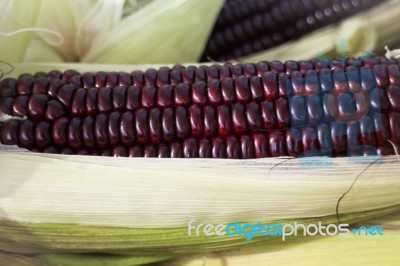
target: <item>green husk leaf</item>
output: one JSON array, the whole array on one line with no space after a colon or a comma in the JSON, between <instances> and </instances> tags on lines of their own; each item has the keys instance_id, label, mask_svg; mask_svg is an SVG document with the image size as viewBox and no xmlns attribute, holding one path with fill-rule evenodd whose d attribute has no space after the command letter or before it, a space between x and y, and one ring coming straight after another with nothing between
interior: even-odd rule
<instances>
[{"instance_id":1,"label":"green husk leaf","mask_svg":"<svg viewBox=\"0 0 400 266\"><path fill-rule=\"evenodd\" d=\"M161 63L175 63L194 62L199 59L204 48L205 44L214 24L216 17L223 2L222 0L206 0L202 1L180 0L173 0L169 1L155 0L138 11L124 18L119 25L107 34L105 34L102 42L92 48L81 61L88 63L126 64Z\"/></svg>"},{"instance_id":2,"label":"green husk leaf","mask_svg":"<svg viewBox=\"0 0 400 266\"><path fill-rule=\"evenodd\" d=\"M33 258L17 254L11 254L0 252L0 266L49 266L48 264L40 260Z\"/></svg>"},{"instance_id":3,"label":"green husk leaf","mask_svg":"<svg viewBox=\"0 0 400 266\"><path fill-rule=\"evenodd\" d=\"M193 253L224 250L244 246L256 247L267 243L271 245L282 242L281 238L256 236L251 241L247 241L244 236L214 236L210 237L201 232L198 236L188 236L188 227L174 228L135 228L100 226L54 223L21 223L3 220L0 229L0 250L15 253L25 254L68 253L103 253L141 256L146 255L181 255ZM341 223L352 223L386 215L400 211L400 205L382 209L365 212L347 214L340 217ZM307 225L317 221L326 224L338 223L337 217L334 215L325 217L316 217L291 220L279 220L283 223L292 223L297 222ZM264 219L264 223L276 223L278 220ZM285 242L294 241L299 237L289 237ZM238 221L244 223L256 223L259 221Z\"/></svg>"},{"instance_id":4,"label":"green husk leaf","mask_svg":"<svg viewBox=\"0 0 400 266\"><path fill-rule=\"evenodd\" d=\"M45 254L36 256L36 258L46 263L50 266L52 265L56 266L74 266L78 265L93 266L128 266L143 265L151 263L159 262L164 261L176 257L176 255L138 256L131 256L99 254Z\"/></svg>"}]
</instances>

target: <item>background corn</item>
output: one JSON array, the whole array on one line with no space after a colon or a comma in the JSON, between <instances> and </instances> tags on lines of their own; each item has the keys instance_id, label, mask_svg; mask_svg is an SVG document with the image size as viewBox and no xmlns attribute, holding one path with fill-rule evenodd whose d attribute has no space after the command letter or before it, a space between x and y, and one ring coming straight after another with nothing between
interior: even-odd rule
<instances>
[{"instance_id":1,"label":"background corn","mask_svg":"<svg viewBox=\"0 0 400 266\"><path fill-rule=\"evenodd\" d=\"M357 0L302 0L298 1L282 0L269 0L251 1L233 0L225 2L202 56L201 61L216 60L229 60L262 51L276 46L299 37L330 24L338 22L350 16L369 9L385 1Z\"/></svg>"}]
</instances>

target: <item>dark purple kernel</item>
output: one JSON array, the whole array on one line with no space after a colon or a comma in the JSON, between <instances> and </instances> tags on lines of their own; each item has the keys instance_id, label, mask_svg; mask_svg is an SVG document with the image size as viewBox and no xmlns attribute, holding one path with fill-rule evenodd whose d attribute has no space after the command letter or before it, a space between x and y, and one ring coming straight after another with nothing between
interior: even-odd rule
<instances>
[{"instance_id":1,"label":"dark purple kernel","mask_svg":"<svg viewBox=\"0 0 400 266\"><path fill-rule=\"evenodd\" d=\"M157 90L155 87L151 86L144 86L142 89L142 106L145 107L151 108L152 107L156 107L157 99Z\"/></svg>"},{"instance_id":2,"label":"dark purple kernel","mask_svg":"<svg viewBox=\"0 0 400 266\"><path fill-rule=\"evenodd\" d=\"M265 129L269 130L273 130L276 128L277 120L276 114L274 105L275 107L274 101L270 100L266 100L268 101L263 101L261 104L261 115L263 120L264 128Z\"/></svg>"},{"instance_id":3,"label":"dark purple kernel","mask_svg":"<svg viewBox=\"0 0 400 266\"><path fill-rule=\"evenodd\" d=\"M5 122L1 122L2 126L0 127L1 131L1 143L5 145L17 145L19 141L17 140L19 140L18 135L19 137L19 122L16 120L6 120Z\"/></svg>"},{"instance_id":4,"label":"dark purple kernel","mask_svg":"<svg viewBox=\"0 0 400 266\"><path fill-rule=\"evenodd\" d=\"M163 137L164 141L169 142L173 141L174 140L176 135L176 131L174 109L172 108L166 108L163 110L162 117L162 127Z\"/></svg>"},{"instance_id":5,"label":"dark purple kernel","mask_svg":"<svg viewBox=\"0 0 400 266\"><path fill-rule=\"evenodd\" d=\"M83 119L82 126L82 137L84 145L88 148L94 148L96 145L94 130L94 118L89 116Z\"/></svg>"},{"instance_id":6,"label":"dark purple kernel","mask_svg":"<svg viewBox=\"0 0 400 266\"><path fill-rule=\"evenodd\" d=\"M83 87L87 89L95 86L95 75L93 73L87 72L82 75L82 81Z\"/></svg>"},{"instance_id":7,"label":"dark purple kernel","mask_svg":"<svg viewBox=\"0 0 400 266\"><path fill-rule=\"evenodd\" d=\"M148 110L144 109L138 109L135 113L135 126L137 138L137 140L139 144L146 144L150 138L149 137L149 117Z\"/></svg>"},{"instance_id":8,"label":"dark purple kernel","mask_svg":"<svg viewBox=\"0 0 400 266\"><path fill-rule=\"evenodd\" d=\"M17 94L20 95L27 95L31 94L32 89L33 85L33 77L29 75L22 75L24 76L20 76L17 82Z\"/></svg>"},{"instance_id":9,"label":"dark purple kernel","mask_svg":"<svg viewBox=\"0 0 400 266\"><path fill-rule=\"evenodd\" d=\"M204 107L204 136L211 137L217 135L218 129L217 118L217 114L216 110L214 106L209 105Z\"/></svg>"},{"instance_id":10,"label":"dark purple kernel","mask_svg":"<svg viewBox=\"0 0 400 266\"><path fill-rule=\"evenodd\" d=\"M143 151L141 147L137 146L134 146L129 149L129 157L143 157Z\"/></svg>"},{"instance_id":11,"label":"dark purple kernel","mask_svg":"<svg viewBox=\"0 0 400 266\"><path fill-rule=\"evenodd\" d=\"M163 85L158 89L157 98L157 105L161 107L172 107L174 103L174 98L173 94L174 88L170 85Z\"/></svg>"},{"instance_id":12,"label":"dark purple kernel","mask_svg":"<svg viewBox=\"0 0 400 266\"><path fill-rule=\"evenodd\" d=\"M191 105L188 109L191 128L191 132L194 137L198 137L202 136L204 130L203 117L203 113L202 108L198 105Z\"/></svg>"},{"instance_id":13,"label":"dark purple kernel","mask_svg":"<svg viewBox=\"0 0 400 266\"><path fill-rule=\"evenodd\" d=\"M69 82L72 77L76 75L80 75L80 73L75 70L67 70L63 72L62 76L62 80L65 82Z\"/></svg>"},{"instance_id":14,"label":"dark purple kernel","mask_svg":"<svg viewBox=\"0 0 400 266\"><path fill-rule=\"evenodd\" d=\"M216 105L220 104L222 101L222 95L221 91L220 82L219 80L212 80L208 82L208 98L210 103Z\"/></svg>"},{"instance_id":15,"label":"dark purple kernel","mask_svg":"<svg viewBox=\"0 0 400 266\"><path fill-rule=\"evenodd\" d=\"M229 106L227 105L222 105L217 107L218 111L218 132L220 136L226 136L230 135L233 130L232 118Z\"/></svg>"},{"instance_id":16,"label":"dark purple kernel","mask_svg":"<svg viewBox=\"0 0 400 266\"><path fill-rule=\"evenodd\" d=\"M14 98L10 97L6 97L8 98L0 98L0 112L1 112L8 115L12 115L13 113L14 102Z\"/></svg>"},{"instance_id":17,"label":"dark purple kernel","mask_svg":"<svg viewBox=\"0 0 400 266\"><path fill-rule=\"evenodd\" d=\"M92 87L87 90L86 101L86 109L88 114L91 115L96 114L98 109L97 110L97 105L98 91L99 89L95 87Z\"/></svg>"},{"instance_id":18,"label":"dark purple kernel","mask_svg":"<svg viewBox=\"0 0 400 266\"><path fill-rule=\"evenodd\" d=\"M240 159L242 155L241 154L241 144L239 140L236 136L230 136L226 138L227 146L227 158L232 159Z\"/></svg>"},{"instance_id":19,"label":"dark purple kernel","mask_svg":"<svg viewBox=\"0 0 400 266\"><path fill-rule=\"evenodd\" d=\"M232 119L234 131L237 134L245 134L248 130L248 125L246 115L246 106L240 103L236 103L232 105Z\"/></svg>"},{"instance_id":20,"label":"dark purple kernel","mask_svg":"<svg viewBox=\"0 0 400 266\"><path fill-rule=\"evenodd\" d=\"M13 78L6 78L0 82L0 98L11 97L15 97L17 94L17 80Z\"/></svg>"},{"instance_id":21,"label":"dark purple kernel","mask_svg":"<svg viewBox=\"0 0 400 266\"><path fill-rule=\"evenodd\" d=\"M181 144L176 142L172 142L170 146L171 158L183 158L183 149Z\"/></svg>"},{"instance_id":22,"label":"dark purple kernel","mask_svg":"<svg viewBox=\"0 0 400 266\"><path fill-rule=\"evenodd\" d=\"M108 131L109 141L110 145L114 147L115 146L120 142L120 116L121 116L119 112L114 112L109 115L108 124Z\"/></svg>"},{"instance_id":23,"label":"dark purple kernel","mask_svg":"<svg viewBox=\"0 0 400 266\"><path fill-rule=\"evenodd\" d=\"M51 132L52 132L51 126L50 123L41 121L36 125L35 130L35 140L37 145L42 148L45 147L49 146L52 142Z\"/></svg>"},{"instance_id":24,"label":"dark purple kernel","mask_svg":"<svg viewBox=\"0 0 400 266\"><path fill-rule=\"evenodd\" d=\"M212 156L212 145L211 141L207 138L201 138L199 142L199 157L202 158L211 158Z\"/></svg>"},{"instance_id":25,"label":"dark purple kernel","mask_svg":"<svg viewBox=\"0 0 400 266\"><path fill-rule=\"evenodd\" d=\"M250 159L255 158L255 152L253 139L250 136L246 135L242 135L241 138L241 148L242 158L245 159Z\"/></svg>"},{"instance_id":26,"label":"dark purple kernel","mask_svg":"<svg viewBox=\"0 0 400 266\"><path fill-rule=\"evenodd\" d=\"M112 109L112 89L108 87L101 87L100 89L99 87L97 98L97 108L99 112L110 112Z\"/></svg>"},{"instance_id":27,"label":"dark purple kernel","mask_svg":"<svg viewBox=\"0 0 400 266\"><path fill-rule=\"evenodd\" d=\"M272 157L275 157L286 156L286 142L284 133L279 131L269 132L269 150Z\"/></svg>"},{"instance_id":28,"label":"dark purple kernel","mask_svg":"<svg viewBox=\"0 0 400 266\"><path fill-rule=\"evenodd\" d=\"M109 87L113 88L119 84L119 79L118 81L119 76L117 72L111 72L107 74L106 85L104 86Z\"/></svg>"},{"instance_id":29,"label":"dark purple kernel","mask_svg":"<svg viewBox=\"0 0 400 266\"><path fill-rule=\"evenodd\" d=\"M175 109L176 123L176 131L178 139L183 139L189 136L191 131L189 119L188 114L188 112L186 108L181 106L179 106Z\"/></svg>"},{"instance_id":30,"label":"dark purple kernel","mask_svg":"<svg viewBox=\"0 0 400 266\"><path fill-rule=\"evenodd\" d=\"M34 147L35 143L35 135L34 137L35 124L33 121L29 120L25 120L21 121L19 129L19 138L18 136L19 141L19 145L23 148L29 148Z\"/></svg>"},{"instance_id":31,"label":"dark purple kernel","mask_svg":"<svg viewBox=\"0 0 400 266\"><path fill-rule=\"evenodd\" d=\"M57 94L60 88L66 83L61 80L57 79L51 79L49 84L48 91L47 93L52 97L57 97Z\"/></svg>"},{"instance_id":32,"label":"dark purple kernel","mask_svg":"<svg viewBox=\"0 0 400 266\"><path fill-rule=\"evenodd\" d=\"M212 144L212 157L215 158L226 158L227 156L227 152L226 145L225 141L221 138L219 137L217 137L213 139Z\"/></svg>"},{"instance_id":33,"label":"dark purple kernel","mask_svg":"<svg viewBox=\"0 0 400 266\"><path fill-rule=\"evenodd\" d=\"M94 123L94 132L96 143L98 148L103 149L109 146L107 125L108 123L108 119L107 115L103 114L100 114L96 116Z\"/></svg>"},{"instance_id":34,"label":"dark purple kernel","mask_svg":"<svg viewBox=\"0 0 400 266\"><path fill-rule=\"evenodd\" d=\"M130 112L126 112L121 115L119 132L120 132L121 142L125 145L130 146L134 144L136 139L135 134L135 123L133 114Z\"/></svg>"},{"instance_id":35,"label":"dark purple kernel","mask_svg":"<svg viewBox=\"0 0 400 266\"><path fill-rule=\"evenodd\" d=\"M160 146L159 144L158 151L158 157L161 158L170 158L171 154L168 146L166 145L161 144Z\"/></svg>"},{"instance_id":36,"label":"dark purple kernel","mask_svg":"<svg viewBox=\"0 0 400 266\"><path fill-rule=\"evenodd\" d=\"M199 157L198 152L199 151L198 146L197 140L194 138L188 138L190 139L185 139L183 143L183 154L185 158L195 158Z\"/></svg>"},{"instance_id":37,"label":"dark purple kernel","mask_svg":"<svg viewBox=\"0 0 400 266\"><path fill-rule=\"evenodd\" d=\"M133 84L131 75L125 72L120 72L119 75L119 81L118 85L120 86L127 87L132 85Z\"/></svg>"},{"instance_id":38,"label":"dark purple kernel","mask_svg":"<svg viewBox=\"0 0 400 266\"><path fill-rule=\"evenodd\" d=\"M112 152L112 156L115 157L128 157L129 154L127 149L125 147L121 146L115 146L114 148L113 146Z\"/></svg>"},{"instance_id":39,"label":"dark purple kernel","mask_svg":"<svg viewBox=\"0 0 400 266\"><path fill-rule=\"evenodd\" d=\"M238 101L245 103L249 102L251 99L251 92L249 84L249 80L247 77L243 76L239 76L239 77L235 79L235 86L237 98Z\"/></svg>"},{"instance_id":40,"label":"dark purple kernel","mask_svg":"<svg viewBox=\"0 0 400 266\"><path fill-rule=\"evenodd\" d=\"M74 149L78 149L82 147L83 142L81 128L81 119L75 117L71 119L68 130L68 146Z\"/></svg>"},{"instance_id":41,"label":"dark purple kernel","mask_svg":"<svg viewBox=\"0 0 400 266\"><path fill-rule=\"evenodd\" d=\"M126 87L119 86L112 88L113 109L119 111L124 110L126 105L127 91Z\"/></svg>"},{"instance_id":42,"label":"dark purple kernel","mask_svg":"<svg viewBox=\"0 0 400 266\"><path fill-rule=\"evenodd\" d=\"M45 117L47 120L54 121L59 118L65 115L66 113L64 106L57 100L50 100L48 103L45 113ZM19 96L22 97L24 96Z\"/></svg>"},{"instance_id":43,"label":"dark purple kernel","mask_svg":"<svg viewBox=\"0 0 400 266\"><path fill-rule=\"evenodd\" d=\"M95 78L95 87L100 88L105 86L106 85L107 73L103 71L98 71L97 73L96 71Z\"/></svg>"},{"instance_id":44,"label":"dark purple kernel","mask_svg":"<svg viewBox=\"0 0 400 266\"><path fill-rule=\"evenodd\" d=\"M74 86L80 88L84 87L83 86L82 79L81 75L74 75L74 76L70 78L69 83Z\"/></svg>"},{"instance_id":45,"label":"dark purple kernel","mask_svg":"<svg viewBox=\"0 0 400 266\"><path fill-rule=\"evenodd\" d=\"M144 79L145 85L150 86L154 86L156 85L157 75L158 75L157 70L153 68L150 68L146 70L144 74Z\"/></svg>"},{"instance_id":46,"label":"dark purple kernel","mask_svg":"<svg viewBox=\"0 0 400 266\"><path fill-rule=\"evenodd\" d=\"M69 84L63 85L58 91L56 95L57 99L66 107L69 108L71 104L72 98L73 100L73 95L76 89L77 88L72 85Z\"/></svg>"},{"instance_id":47,"label":"dark purple kernel","mask_svg":"<svg viewBox=\"0 0 400 266\"><path fill-rule=\"evenodd\" d=\"M175 105L179 105L188 106L191 104L191 93L189 85L185 84L186 83L183 83L176 85L174 89L174 97Z\"/></svg>"},{"instance_id":48,"label":"dark purple kernel","mask_svg":"<svg viewBox=\"0 0 400 266\"><path fill-rule=\"evenodd\" d=\"M71 111L72 115L77 116L82 116L86 114L85 101L86 103L86 94L87 90L82 88L80 88L76 90L72 101L71 107Z\"/></svg>"},{"instance_id":49,"label":"dark purple kernel","mask_svg":"<svg viewBox=\"0 0 400 266\"><path fill-rule=\"evenodd\" d=\"M64 117L57 119L53 125L52 132L52 138L55 144L59 146L64 146L67 142L67 130L69 122L68 118Z\"/></svg>"},{"instance_id":50,"label":"dark purple kernel","mask_svg":"<svg viewBox=\"0 0 400 266\"><path fill-rule=\"evenodd\" d=\"M286 146L288 155L291 156L297 157L302 154L303 149L302 148L302 139L301 130L297 128L293 128L291 129L286 131Z\"/></svg>"},{"instance_id":51,"label":"dark purple kernel","mask_svg":"<svg viewBox=\"0 0 400 266\"><path fill-rule=\"evenodd\" d=\"M42 118L45 112L49 98L47 95L41 94L35 94L30 97L30 98L28 102L28 116L33 119L38 119Z\"/></svg>"},{"instance_id":52,"label":"dark purple kernel","mask_svg":"<svg viewBox=\"0 0 400 266\"><path fill-rule=\"evenodd\" d=\"M159 144L162 140L162 115L161 117L162 112L160 108L155 108L150 110L149 117L149 124L150 136L151 142L155 144Z\"/></svg>"},{"instance_id":53,"label":"dark purple kernel","mask_svg":"<svg viewBox=\"0 0 400 266\"><path fill-rule=\"evenodd\" d=\"M208 103L207 88L207 84L204 82L197 82L192 85L192 97L193 103L196 103L201 105L205 105Z\"/></svg>"},{"instance_id":54,"label":"dark purple kernel","mask_svg":"<svg viewBox=\"0 0 400 266\"><path fill-rule=\"evenodd\" d=\"M157 79L156 84L157 87L161 87L161 86L170 84L170 68L166 67L161 67L158 71Z\"/></svg>"},{"instance_id":55,"label":"dark purple kernel","mask_svg":"<svg viewBox=\"0 0 400 266\"><path fill-rule=\"evenodd\" d=\"M270 156L269 151L268 135L266 134L261 134L257 133L253 135L255 154L256 158L263 158L268 157Z\"/></svg>"},{"instance_id":56,"label":"dark purple kernel","mask_svg":"<svg viewBox=\"0 0 400 266\"><path fill-rule=\"evenodd\" d=\"M127 97L126 106L126 110L130 110L131 111L138 109L141 105L141 89L137 86L130 86L127 91Z\"/></svg>"}]
</instances>

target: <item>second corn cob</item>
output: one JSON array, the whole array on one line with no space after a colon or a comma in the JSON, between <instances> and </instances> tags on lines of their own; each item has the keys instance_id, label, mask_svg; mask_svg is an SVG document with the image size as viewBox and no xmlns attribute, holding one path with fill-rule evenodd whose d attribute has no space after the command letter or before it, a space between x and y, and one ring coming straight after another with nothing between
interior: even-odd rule
<instances>
[{"instance_id":1,"label":"second corn cob","mask_svg":"<svg viewBox=\"0 0 400 266\"><path fill-rule=\"evenodd\" d=\"M201 61L216 60L223 61L241 57L258 52L269 49L331 24L336 23L352 15L368 10L386 1L352 0L336 0L332 1L306 0L295 1L287 0L280 1L268 0L249 1L239 0L228 1L224 4L202 56Z\"/></svg>"}]
</instances>

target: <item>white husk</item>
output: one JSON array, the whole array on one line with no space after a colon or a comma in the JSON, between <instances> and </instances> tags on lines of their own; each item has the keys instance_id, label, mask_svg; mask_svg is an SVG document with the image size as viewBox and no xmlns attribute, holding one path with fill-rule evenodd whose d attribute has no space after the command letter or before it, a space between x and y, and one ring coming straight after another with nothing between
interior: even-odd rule
<instances>
[{"instance_id":1,"label":"white husk","mask_svg":"<svg viewBox=\"0 0 400 266\"><path fill-rule=\"evenodd\" d=\"M399 161L396 156L382 157L365 170L378 157L342 158L324 158L318 157L303 159L274 158L253 160L158 159L144 158L116 158L54 155L0 152L0 218L23 222L33 222L74 223L96 225L119 226L138 228L163 228L187 226L189 220L195 218L197 222L214 223L228 223L236 221L250 221L315 217L335 215L339 198L347 191L358 176L359 177L350 191L339 203L339 214L367 211L400 204L400 178Z\"/></svg>"}]
</instances>

